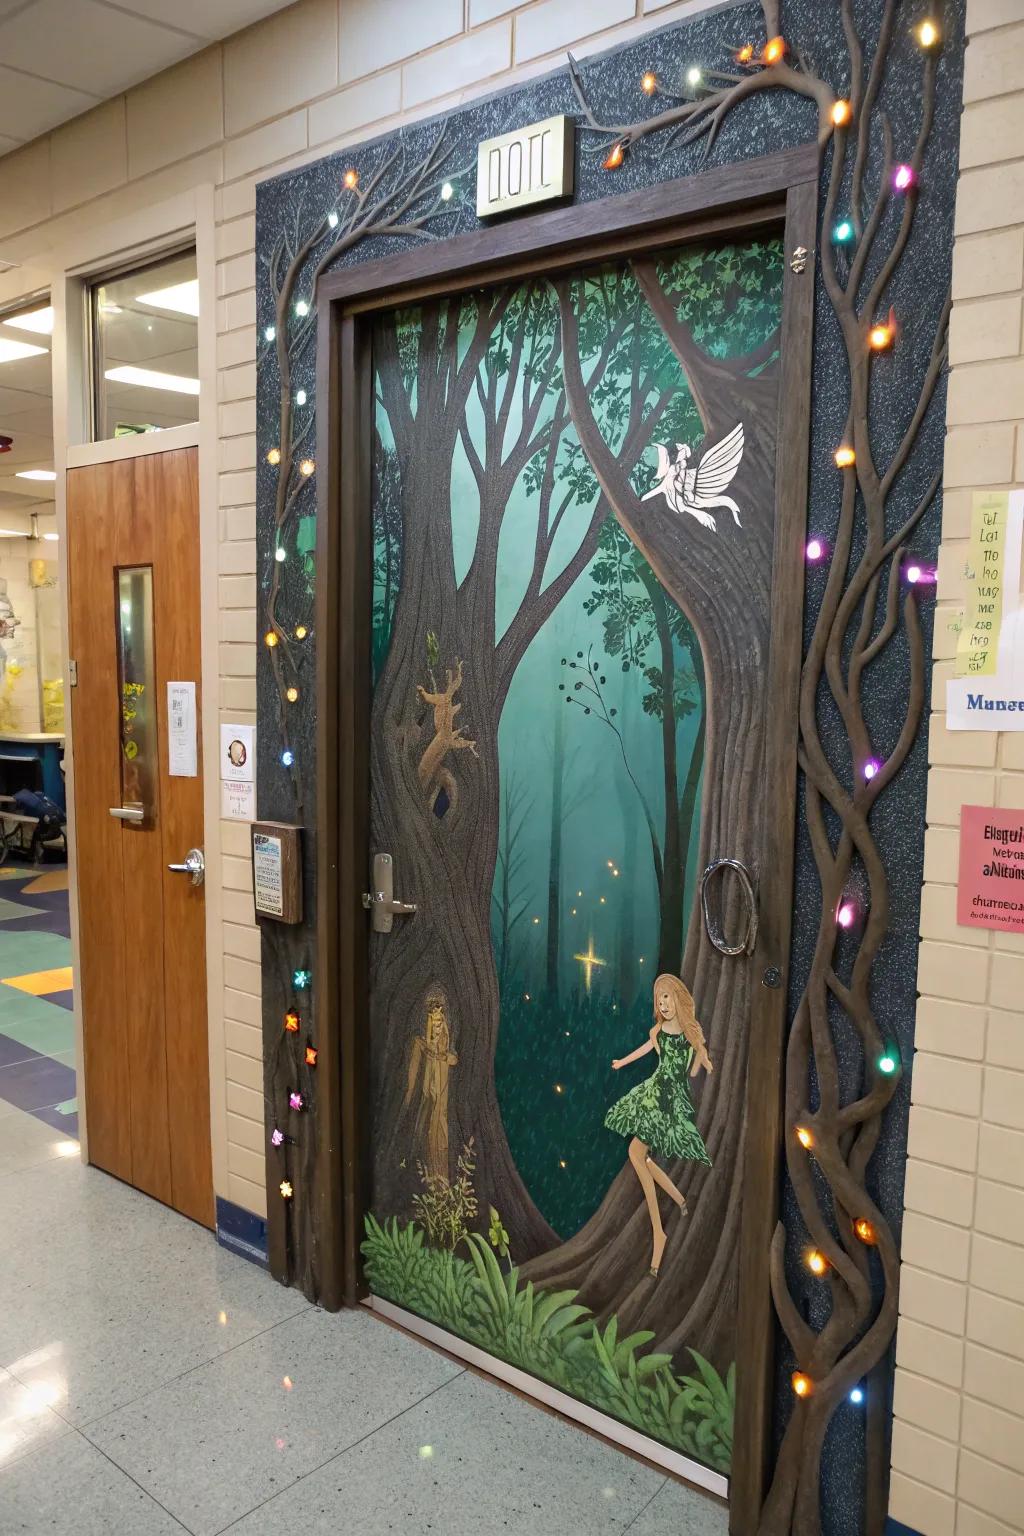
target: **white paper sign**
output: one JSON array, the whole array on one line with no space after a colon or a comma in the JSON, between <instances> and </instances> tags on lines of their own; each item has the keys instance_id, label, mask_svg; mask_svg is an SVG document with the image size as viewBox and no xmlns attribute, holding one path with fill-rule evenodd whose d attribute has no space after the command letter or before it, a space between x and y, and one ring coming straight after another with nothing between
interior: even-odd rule
<instances>
[{"instance_id":1,"label":"white paper sign","mask_svg":"<svg viewBox=\"0 0 1024 1536\"><path fill-rule=\"evenodd\" d=\"M168 737L168 771L170 776L196 777L198 772L197 753L196 686L194 681L167 681Z\"/></svg>"},{"instance_id":2,"label":"white paper sign","mask_svg":"<svg viewBox=\"0 0 1024 1536\"><path fill-rule=\"evenodd\" d=\"M255 821L255 785L252 783L221 780L221 819L247 822Z\"/></svg>"},{"instance_id":3,"label":"white paper sign","mask_svg":"<svg viewBox=\"0 0 1024 1536\"><path fill-rule=\"evenodd\" d=\"M220 778L237 783L254 781L255 759L255 726L235 724L221 725L220 732L221 749L220 756Z\"/></svg>"},{"instance_id":4,"label":"white paper sign","mask_svg":"<svg viewBox=\"0 0 1024 1536\"><path fill-rule=\"evenodd\" d=\"M986 674L956 677L947 681L947 728L953 730L1024 731L1024 611L1021 607L1020 586L1022 547L1024 540L1024 490L1010 493L1000 571L993 586L998 586L996 598L1000 615L995 670ZM966 615L966 623L977 623L976 615ZM977 559L973 545L967 560ZM972 579L976 580L978 574L975 568Z\"/></svg>"},{"instance_id":5,"label":"white paper sign","mask_svg":"<svg viewBox=\"0 0 1024 1536\"><path fill-rule=\"evenodd\" d=\"M280 837L258 832L253 838L253 867L255 904L257 912L272 916L283 916L282 841Z\"/></svg>"}]
</instances>

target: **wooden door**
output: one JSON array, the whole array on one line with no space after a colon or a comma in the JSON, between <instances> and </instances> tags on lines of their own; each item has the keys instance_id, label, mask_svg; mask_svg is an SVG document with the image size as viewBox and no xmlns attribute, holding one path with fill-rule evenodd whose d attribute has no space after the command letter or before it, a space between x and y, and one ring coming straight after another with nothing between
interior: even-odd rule
<instances>
[{"instance_id":1,"label":"wooden door","mask_svg":"<svg viewBox=\"0 0 1024 1536\"><path fill-rule=\"evenodd\" d=\"M395 897L417 908L370 937L370 1149L363 1259L370 1292L573 1399L636 1432L665 1464L730 1474L740 1336L740 1259L747 1130L756 1116L765 1161L777 1139L776 1107L747 1085L753 1017L769 994L760 978L785 963L756 933L778 934L790 891L789 850L772 858L773 800L794 795L793 782L770 782L780 724L768 698L785 604L773 606L784 260L782 240L766 237L632 258L552 281L528 280L379 315L373 326L371 851L391 854ZM744 1266L764 1304L767 1249ZM798 645L798 624L788 615L786 646Z\"/></svg>"},{"instance_id":2,"label":"wooden door","mask_svg":"<svg viewBox=\"0 0 1024 1536\"><path fill-rule=\"evenodd\" d=\"M206 1003L204 892L187 874L168 869L203 844L203 788L200 738L201 674L197 450L185 449L73 470L68 475L70 650L77 668L77 686L72 689L78 898L88 1143L92 1162L206 1225L213 1225ZM195 763L171 763L167 684L195 683Z\"/></svg>"}]
</instances>

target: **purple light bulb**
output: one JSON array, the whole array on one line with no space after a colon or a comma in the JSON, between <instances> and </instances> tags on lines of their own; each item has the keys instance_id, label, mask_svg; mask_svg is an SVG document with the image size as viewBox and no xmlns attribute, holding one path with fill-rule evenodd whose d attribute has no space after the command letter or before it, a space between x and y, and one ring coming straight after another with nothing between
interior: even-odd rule
<instances>
[{"instance_id":1,"label":"purple light bulb","mask_svg":"<svg viewBox=\"0 0 1024 1536\"><path fill-rule=\"evenodd\" d=\"M825 553L825 547L823 542L818 538L813 538L807 543L806 550L806 558L808 562L813 563L817 562L822 559Z\"/></svg>"}]
</instances>

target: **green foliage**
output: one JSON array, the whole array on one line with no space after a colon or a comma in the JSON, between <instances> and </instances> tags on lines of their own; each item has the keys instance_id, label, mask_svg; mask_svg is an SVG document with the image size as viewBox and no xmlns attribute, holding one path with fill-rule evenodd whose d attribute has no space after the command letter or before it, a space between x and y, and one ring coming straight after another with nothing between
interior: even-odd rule
<instances>
[{"instance_id":1,"label":"green foliage","mask_svg":"<svg viewBox=\"0 0 1024 1536\"><path fill-rule=\"evenodd\" d=\"M366 1217L363 1247L367 1279L375 1292L463 1337L471 1343L722 1472L728 1472L731 1460L736 1371L731 1365L724 1381L706 1358L691 1348L697 1374L677 1376L670 1355L647 1350L654 1333L642 1330L620 1339L615 1316L602 1329L588 1308L578 1302L576 1290L544 1291L520 1282L518 1267L503 1272L493 1251L494 1241L471 1231L464 1238L469 1258L429 1246L415 1221L402 1225L393 1217L382 1226L372 1214ZM491 1231L501 1221L491 1208Z\"/></svg>"},{"instance_id":2,"label":"green foliage","mask_svg":"<svg viewBox=\"0 0 1024 1536\"><path fill-rule=\"evenodd\" d=\"M423 1224L429 1242L452 1251L467 1235L469 1224L476 1219L478 1204L472 1180L475 1167L472 1136L462 1149L457 1162L457 1178L452 1182L446 1176L429 1172L423 1163L417 1159L417 1171L424 1190L414 1196L412 1202L415 1214Z\"/></svg>"},{"instance_id":3,"label":"green foliage","mask_svg":"<svg viewBox=\"0 0 1024 1536\"><path fill-rule=\"evenodd\" d=\"M491 1245L497 1252L500 1257L505 1258L509 1257L509 1234L503 1225L498 1212L494 1206L489 1206L489 1226L488 1237Z\"/></svg>"}]
</instances>

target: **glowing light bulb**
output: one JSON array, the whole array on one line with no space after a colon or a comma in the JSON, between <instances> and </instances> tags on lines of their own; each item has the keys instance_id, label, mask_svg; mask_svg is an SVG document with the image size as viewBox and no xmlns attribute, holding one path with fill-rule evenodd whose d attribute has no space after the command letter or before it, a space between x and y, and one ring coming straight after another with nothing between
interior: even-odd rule
<instances>
[{"instance_id":1,"label":"glowing light bulb","mask_svg":"<svg viewBox=\"0 0 1024 1536\"><path fill-rule=\"evenodd\" d=\"M343 184L347 190L353 190L358 186L359 180L359 172L354 168L350 168L345 171L343 178Z\"/></svg>"},{"instance_id":2,"label":"glowing light bulb","mask_svg":"<svg viewBox=\"0 0 1024 1536\"><path fill-rule=\"evenodd\" d=\"M338 226L339 218L337 212L332 210L327 214L327 221L330 228L334 229Z\"/></svg>"},{"instance_id":3,"label":"glowing light bulb","mask_svg":"<svg viewBox=\"0 0 1024 1536\"><path fill-rule=\"evenodd\" d=\"M564 1170L567 1166L567 1161L560 1159L559 1164L560 1168Z\"/></svg>"},{"instance_id":4,"label":"glowing light bulb","mask_svg":"<svg viewBox=\"0 0 1024 1536\"><path fill-rule=\"evenodd\" d=\"M840 905L836 915L836 920L839 926L845 929L848 929L854 924L856 913L853 903L845 902Z\"/></svg>"},{"instance_id":5,"label":"glowing light bulb","mask_svg":"<svg viewBox=\"0 0 1024 1536\"><path fill-rule=\"evenodd\" d=\"M879 1058L877 1066L884 1075L892 1075L897 1070L898 1062L896 1058L892 1053L887 1052Z\"/></svg>"},{"instance_id":6,"label":"glowing light bulb","mask_svg":"<svg viewBox=\"0 0 1024 1536\"><path fill-rule=\"evenodd\" d=\"M298 316L303 317L307 316L309 312L309 306L307 301L300 299L295 303L295 312Z\"/></svg>"},{"instance_id":7,"label":"glowing light bulb","mask_svg":"<svg viewBox=\"0 0 1024 1536\"><path fill-rule=\"evenodd\" d=\"M300 624L295 627L294 636L296 640L301 641L307 637L308 631L307 626Z\"/></svg>"},{"instance_id":8,"label":"glowing light bulb","mask_svg":"<svg viewBox=\"0 0 1024 1536\"><path fill-rule=\"evenodd\" d=\"M840 127L848 125L852 116L852 108L850 102L844 99L838 99L833 105L831 112L831 120L834 126Z\"/></svg>"},{"instance_id":9,"label":"glowing light bulb","mask_svg":"<svg viewBox=\"0 0 1024 1536\"><path fill-rule=\"evenodd\" d=\"M276 328L272 325L268 325L264 331L264 336L266 341L270 342L274 340L276 336Z\"/></svg>"},{"instance_id":10,"label":"glowing light bulb","mask_svg":"<svg viewBox=\"0 0 1024 1536\"><path fill-rule=\"evenodd\" d=\"M270 649L276 648L279 643L279 638L275 630L268 630L264 638L266 646Z\"/></svg>"},{"instance_id":11,"label":"glowing light bulb","mask_svg":"<svg viewBox=\"0 0 1024 1536\"><path fill-rule=\"evenodd\" d=\"M856 1405L861 1405L864 1400L864 1394L863 1389L858 1386L852 1389L849 1394L849 1401Z\"/></svg>"},{"instance_id":12,"label":"glowing light bulb","mask_svg":"<svg viewBox=\"0 0 1024 1536\"><path fill-rule=\"evenodd\" d=\"M603 162L604 169L609 170L613 170L619 168L623 164L625 152L622 142L616 142L613 146Z\"/></svg>"},{"instance_id":13,"label":"glowing light bulb","mask_svg":"<svg viewBox=\"0 0 1024 1536\"><path fill-rule=\"evenodd\" d=\"M271 1144L276 1148L281 1146L285 1139L283 1134L279 1129L275 1127L272 1133L271 1140Z\"/></svg>"},{"instance_id":14,"label":"glowing light bulb","mask_svg":"<svg viewBox=\"0 0 1024 1536\"><path fill-rule=\"evenodd\" d=\"M921 567L915 564L913 564L907 567L906 574L907 581L912 584L917 584L923 579L923 572Z\"/></svg>"},{"instance_id":15,"label":"glowing light bulb","mask_svg":"<svg viewBox=\"0 0 1024 1536\"><path fill-rule=\"evenodd\" d=\"M767 42L764 52L764 61L770 65L780 62L786 54L787 46L783 37L777 36Z\"/></svg>"},{"instance_id":16,"label":"glowing light bulb","mask_svg":"<svg viewBox=\"0 0 1024 1536\"><path fill-rule=\"evenodd\" d=\"M300 1018L297 1010L289 1010L284 1017L284 1026L287 1031L293 1033L299 1032L300 1024Z\"/></svg>"},{"instance_id":17,"label":"glowing light bulb","mask_svg":"<svg viewBox=\"0 0 1024 1536\"><path fill-rule=\"evenodd\" d=\"M836 465L841 469L853 466L856 461L856 454L854 449L847 445L842 445L836 451L834 456Z\"/></svg>"},{"instance_id":18,"label":"glowing light bulb","mask_svg":"<svg viewBox=\"0 0 1024 1536\"><path fill-rule=\"evenodd\" d=\"M754 49L753 45L748 43L742 46L737 52L735 56L737 62L743 64L749 64L754 59Z\"/></svg>"},{"instance_id":19,"label":"glowing light bulb","mask_svg":"<svg viewBox=\"0 0 1024 1536\"><path fill-rule=\"evenodd\" d=\"M295 970L293 974L293 985L300 990L305 990L310 986L312 979L312 971L300 968Z\"/></svg>"},{"instance_id":20,"label":"glowing light bulb","mask_svg":"<svg viewBox=\"0 0 1024 1536\"><path fill-rule=\"evenodd\" d=\"M267 462L272 466L276 466L280 464L281 460L281 450L277 447L273 447L268 452L266 456Z\"/></svg>"},{"instance_id":21,"label":"glowing light bulb","mask_svg":"<svg viewBox=\"0 0 1024 1536\"><path fill-rule=\"evenodd\" d=\"M699 87L703 80L703 72L699 67L693 66L687 71L686 80L691 89L695 89Z\"/></svg>"},{"instance_id":22,"label":"glowing light bulb","mask_svg":"<svg viewBox=\"0 0 1024 1536\"><path fill-rule=\"evenodd\" d=\"M293 703L297 701L299 696L299 689L293 685L286 690L286 698L288 702Z\"/></svg>"},{"instance_id":23,"label":"glowing light bulb","mask_svg":"<svg viewBox=\"0 0 1024 1536\"><path fill-rule=\"evenodd\" d=\"M863 771L864 778L869 781L876 777L882 765L875 759L870 759L865 763Z\"/></svg>"},{"instance_id":24,"label":"glowing light bulb","mask_svg":"<svg viewBox=\"0 0 1024 1536\"><path fill-rule=\"evenodd\" d=\"M307 478L313 475L315 471L315 462L311 459L307 459L302 460L299 466L300 473L303 477Z\"/></svg>"},{"instance_id":25,"label":"glowing light bulb","mask_svg":"<svg viewBox=\"0 0 1024 1536\"><path fill-rule=\"evenodd\" d=\"M806 1263L809 1270L815 1275L820 1277L825 1274L828 1268L828 1262L824 1255L818 1250L811 1250L806 1256Z\"/></svg>"},{"instance_id":26,"label":"glowing light bulb","mask_svg":"<svg viewBox=\"0 0 1024 1536\"><path fill-rule=\"evenodd\" d=\"M275 561L278 563L283 563L286 559L286 552L283 546L278 546L275 551Z\"/></svg>"},{"instance_id":27,"label":"glowing light bulb","mask_svg":"<svg viewBox=\"0 0 1024 1536\"><path fill-rule=\"evenodd\" d=\"M279 1186L281 1196L285 1199L291 1199L293 1195L293 1185L287 1180L283 1180Z\"/></svg>"},{"instance_id":28,"label":"glowing light bulb","mask_svg":"<svg viewBox=\"0 0 1024 1536\"><path fill-rule=\"evenodd\" d=\"M877 1234L874 1226L867 1218L858 1218L854 1224L854 1229L858 1238L865 1244L872 1245L877 1242Z\"/></svg>"},{"instance_id":29,"label":"glowing light bulb","mask_svg":"<svg viewBox=\"0 0 1024 1536\"><path fill-rule=\"evenodd\" d=\"M305 1064L311 1067L315 1067L317 1063L317 1059L318 1053L317 1049L308 1045L305 1049Z\"/></svg>"},{"instance_id":30,"label":"glowing light bulb","mask_svg":"<svg viewBox=\"0 0 1024 1536\"><path fill-rule=\"evenodd\" d=\"M825 553L825 546L822 540L818 538L813 538L807 543L806 550L806 558L808 562L815 563L821 560Z\"/></svg>"},{"instance_id":31,"label":"glowing light bulb","mask_svg":"<svg viewBox=\"0 0 1024 1536\"><path fill-rule=\"evenodd\" d=\"M900 164L895 168L892 179L895 190L901 192L909 190L914 184L916 179L914 169L909 164Z\"/></svg>"},{"instance_id":32,"label":"glowing light bulb","mask_svg":"<svg viewBox=\"0 0 1024 1536\"><path fill-rule=\"evenodd\" d=\"M297 405L302 406L306 404L307 396L305 389L300 389L296 392L295 401Z\"/></svg>"},{"instance_id":33,"label":"glowing light bulb","mask_svg":"<svg viewBox=\"0 0 1024 1536\"><path fill-rule=\"evenodd\" d=\"M557 1082L554 1086L554 1090L557 1094L561 1095L564 1091L564 1086Z\"/></svg>"},{"instance_id":34,"label":"glowing light bulb","mask_svg":"<svg viewBox=\"0 0 1024 1536\"><path fill-rule=\"evenodd\" d=\"M540 921L539 915L533 918L533 925L539 925Z\"/></svg>"},{"instance_id":35,"label":"glowing light bulb","mask_svg":"<svg viewBox=\"0 0 1024 1536\"><path fill-rule=\"evenodd\" d=\"M440 196L442 201L447 202L451 200L454 195L454 185L450 182L446 181L442 186L440 190Z\"/></svg>"},{"instance_id":36,"label":"glowing light bulb","mask_svg":"<svg viewBox=\"0 0 1024 1536\"><path fill-rule=\"evenodd\" d=\"M286 767L291 767L294 763L294 752L290 749L285 749L281 754L281 762Z\"/></svg>"},{"instance_id":37,"label":"glowing light bulb","mask_svg":"<svg viewBox=\"0 0 1024 1536\"><path fill-rule=\"evenodd\" d=\"M940 40L941 36L940 29L932 19L925 19L917 29L917 35L920 46L927 50L935 47Z\"/></svg>"},{"instance_id":38,"label":"glowing light bulb","mask_svg":"<svg viewBox=\"0 0 1024 1536\"><path fill-rule=\"evenodd\" d=\"M814 1142L812 1134L806 1127L800 1126L795 1127L795 1134L799 1142L805 1149L809 1149L813 1146Z\"/></svg>"},{"instance_id":39,"label":"glowing light bulb","mask_svg":"<svg viewBox=\"0 0 1024 1536\"><path fill-rule=\"evenodd\" d=\"M879 323L871 328L868 339L871 350L882 351L889 349L892 345L894 340L894 327L888 323Z\"/></svg>"},{"instance_id":40,"label":"glowing light bulb","mask_svg":"<svg viewBox=\"0 0 1024 1536\"><path fill-rule=\"evenodd\" d=\"M294 1090L289 1093L289 1106L294 1110L302 1110L304 1103L302 1095L300 1092Z\"/></svg>"},{"instance_id":41,"label":"glowing light bulb","mask_svg":"<svg viewBox=\"0 0 1024 1536\"><path fill-rule=\"evenodd\" d=\"M801 1372L795 1372L791 1378L792 1389L797 1397L802 1398L808 1397L812 1391L812 1383L809 1377L805 1374Z\"/></svg>"},{"instance_id":42,"label":"glowing light bulb","mask_svg":"<svg viewBox=\"0 0 1024 1536\"><path fill-rule=\"evenodd\" d=\"M836 224L833 230L833 242L837 244L846 244L853 240L855 233L854 226L850 220L845 219Z\"/></svg>"},{"instance_id":43,"label":"glowing light bulb","mask_svg":"<svg viewBox=\"0 0 1024 1536\"><path fill-rule=\"evenodd\" d=\"M653 95L657 88L657 77L653 72L649 71L644 73L641 79L641 89L648 96Z\"/></svg>"}]
</instances>

